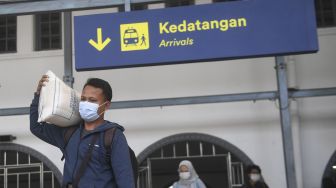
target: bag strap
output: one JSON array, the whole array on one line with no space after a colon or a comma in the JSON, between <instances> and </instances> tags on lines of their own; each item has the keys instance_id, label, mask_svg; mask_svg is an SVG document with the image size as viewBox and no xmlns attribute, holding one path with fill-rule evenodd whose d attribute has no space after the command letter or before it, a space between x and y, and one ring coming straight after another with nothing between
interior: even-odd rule
<instances>
[{"instance_id":1,"label":"bag strap","mask_svg":"<svg viewBox=\"0 0 336 188\"><path fill-rule=\"evenodd\" d=\"M113 128L110 128L104 131L104 145L106 153L105 158L106 161L109 165L111 168L111 161L110 163L111 157L111 147L115 132L116 128L115 127L111 127Z\"/></svg>"},{"instance_id":2,"label":"bag strap","mask_svg":"<svg viewBox=\"0 0 336 188\"><path fill-rule=\"evenodd\" d=\"M64 147L64 151L70 139L73 134L78 128L78 126L72 126L70 127L69 128L65 130L63 138L65 144ZM61 161L63 161L65 157L64 158L64 154L61 159Z\"/></svg>"},{"instance_id":3,"label":"bag strap","mask_svg":"<svg viewBox=\"0 0 336 188\"><path fill-rule=\"evenodd\" d=\"M83 159L77 172L73 183L73 188L77 188L79 181L81 177L84 173L88 163L90 161L92 154L92 152L94 145L96 142L99 136L97 133L93 135L91 142L89 146L89 148L86 154L84 159Z\"/></svg>"}]
</instances>

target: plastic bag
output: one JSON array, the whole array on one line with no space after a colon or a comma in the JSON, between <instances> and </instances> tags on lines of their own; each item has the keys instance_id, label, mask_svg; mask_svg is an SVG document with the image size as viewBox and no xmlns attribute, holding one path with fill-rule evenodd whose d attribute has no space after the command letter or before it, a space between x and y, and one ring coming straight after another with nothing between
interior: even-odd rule
<instances>
[{"instance_id":1,"label":"plastic bag","mask_svg":"<svg viewBox=\"0 0 336 188\"><path fill-rule=\"evenodd\" d=\"M82 120L79 113L79 109L80 93L68 86L51 71L49 71L45 74L49 76L49 81L45 83L41 90L40 95L38 111L39 115L38 122L45 122L49 123L54 124L61 127L65 127L77 124Z\"/></svg>"}]
</instances>

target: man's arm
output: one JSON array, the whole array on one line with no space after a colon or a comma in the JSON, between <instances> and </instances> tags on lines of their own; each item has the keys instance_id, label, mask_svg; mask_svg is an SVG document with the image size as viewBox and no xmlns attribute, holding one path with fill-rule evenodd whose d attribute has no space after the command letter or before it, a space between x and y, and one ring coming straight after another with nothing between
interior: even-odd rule
<instances>
[{"instance_id":1,"label":"man's arm","mask_svg":"<svg viewBox=\"0 0 336 188\"><path fill-rule=\"evenodd\" d=\"M38 123L38 110L39 94L34 93L34 98L31 104L30 109L30 129L33 134L42 140L46 142L62 149L64 145L64 141L63 136L64 132L64 128L58 127L54 125L45 123Z\"/></svg>"},{"instance_id":2,"label":"man's arm","mask_svg":"<svg viewBox=\"0 0 336 188\"><path fill-rule=\"evenodd\" d=\"M111 164L114 176L115 176L116 183L118 188L133 188L135 187L134 183L133 170L130 157L128 145L125 137L123 133L118 129L117 129L114 136L112 145L111 154Z\"/></svg>"}]
</instances>

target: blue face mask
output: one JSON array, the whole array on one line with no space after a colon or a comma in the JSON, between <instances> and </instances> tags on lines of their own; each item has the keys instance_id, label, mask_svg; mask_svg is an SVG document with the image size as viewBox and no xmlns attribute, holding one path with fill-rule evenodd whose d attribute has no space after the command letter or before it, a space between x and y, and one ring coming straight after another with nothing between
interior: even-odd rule
<instances>
[{"instance_id":1,"label":"blue face mask","mask_svg":"<svg viewBox=\"0 0 336 188\"><path fill-rule=\"evenodd\" d=\"M98 108L106 103L107 101L101 105L99 106L98 104L86 101L80 101L79 106L79 112L82 119L86 122L91 122L97 120L99 117L103 112L100 114L98 114Z\"/></svg>"}]
</instances>

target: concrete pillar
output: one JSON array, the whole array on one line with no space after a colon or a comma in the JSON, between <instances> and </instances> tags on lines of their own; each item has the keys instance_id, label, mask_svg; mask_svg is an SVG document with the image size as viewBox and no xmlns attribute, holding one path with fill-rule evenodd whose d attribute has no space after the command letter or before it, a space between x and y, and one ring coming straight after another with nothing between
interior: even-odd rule
<instances>
[{"instance_id":1,"label":"concrete pillar","mask_svg":"<svg viewBox=\"0 0 336 188\"><path fill-rule=\"evenodd\" d=\"M30 53L34 51L34 45L35 43L34 38L35 40L34 31L34 15L27 15L23 16L18 16L17 19L17 53L20 54L25 54Z\"/></svg>"},{"instance_id":2,"label":"concrete pillar","mask_svg":"<svg viewBox=\"0 0 336 188\"><path fill-rule=\"evenodd\" d=\"M204 4L211 4L212 2L212 0L195 0L195 4L197 5Z\"/></svg>"},{"instance_id":3,"label":"concrete pillar","mask_svg":"<svg viewBox=\"0 0 336 188\"><path fill-rule=\"evenodd\" d=\"M154 4L148 4L148 9L156 9L165 8L165 4L163 3L156 3Z\"/></svg>"}]
</instances>

